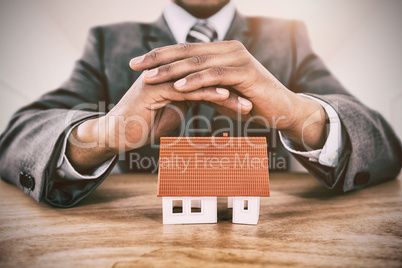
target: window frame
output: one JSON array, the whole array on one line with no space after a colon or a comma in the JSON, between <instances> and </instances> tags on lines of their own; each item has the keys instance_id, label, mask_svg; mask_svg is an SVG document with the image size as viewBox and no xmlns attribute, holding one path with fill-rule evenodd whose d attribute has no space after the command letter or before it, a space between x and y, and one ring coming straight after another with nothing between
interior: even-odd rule
<instances>
[{"instance_id":1,"label":"window frame","mask_svg":"<svg viewBox=\"0 0 402 268\"><path fill-rule=\"evenodd\" d=\"M184 200L182 199L172 199L171 202L171 210L170 210L172 215L183 215L184 213ZM174 212L175 205L174 203L178 201L182 202L181 203L181 212Z\"/></svg>"},{"instance_id":2,"label":"window frame","mask_svg":"<svg viewBox=\"0 0 402 268\"><path fill-rule=\"evenodd\" d=\"M190 199L190 214L202 214L203 212L203 202L202 198L198 198L200 199ZM200 211L193 212L192 210L193 208L193 201L199 201Z\"/></svg>"},{"instance_id":3,"label":"window frame","mask_svg":"<svg viewBox=\"0 0 402 268\"><path fill-rule=\"evenodd\" d=\"M247 212L251 211L250 210L250 204L249 199L242 199L242 211Z\"/></svg>"}]
</instances>

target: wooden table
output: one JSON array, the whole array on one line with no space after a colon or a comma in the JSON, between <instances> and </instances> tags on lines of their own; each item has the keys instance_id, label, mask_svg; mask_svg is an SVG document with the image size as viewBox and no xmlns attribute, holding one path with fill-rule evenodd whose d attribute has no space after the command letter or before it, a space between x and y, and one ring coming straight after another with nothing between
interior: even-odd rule
<instances>
[{"instance_id":1,"label":"wooden table","mask_svg":"<svg viewBox=\"0 0 402 268\"><path fill-rule=\"evenodd\" d=\"M271 197L261 199L261 216L257 226L231 224L231 216L225 207L226 201L222 198L218 199L218 224L188 225L162 225L161 199L156 196L157 177L153 175L112 175L90 196L76 207L69 209L55 209L43 203L39 204L27 197L15 187L0 181L0 267L62 267L66 266L127 267L250 267L283 266L328 267L402 267L402 209L401 176L396 180L360 191L338 195L326 189L309 174L271 174Z\"/></svg>"}]
</instances>

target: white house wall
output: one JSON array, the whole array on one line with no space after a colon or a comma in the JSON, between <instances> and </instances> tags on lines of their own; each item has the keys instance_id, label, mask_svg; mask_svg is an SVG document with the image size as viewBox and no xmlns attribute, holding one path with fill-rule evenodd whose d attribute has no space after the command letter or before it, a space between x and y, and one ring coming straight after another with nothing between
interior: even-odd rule
<instances>
[{"instance_id":1,"label":"white house wall","mask_svg":"<svg viewBox=\"0 0 402 268\"><path fill-rule=\"evenodd\" d=\"M233 197L228 197L228 208L233 208Z\"/></svg>"},{"instance_id":2,"label":"white house wall","mask_svg":"<svg viewBox=\"0 0 402 268\"><path fill-rule=\"evenodd\" d=\"M163 224L186 224L209 223L217 223L217 197L162 197L163 207ZM182 200L182 213L173 213L172 206L172 200ZM191 213L191 200L201 200L201 212Z\"/></svg>"},{"instance_id":3,"label":"white house wall","mask_svg":"<svg viewBox=\"0 0 402 268\"><path fill-rule=\"evenodd\" d=\"M259 219L260 203L260 197L233 197L233 212L232 221L233 223L242 224L257 224ZM248 200L248 208L246 211L244 208L244 200Z\"/></svg>"}]
</instances>

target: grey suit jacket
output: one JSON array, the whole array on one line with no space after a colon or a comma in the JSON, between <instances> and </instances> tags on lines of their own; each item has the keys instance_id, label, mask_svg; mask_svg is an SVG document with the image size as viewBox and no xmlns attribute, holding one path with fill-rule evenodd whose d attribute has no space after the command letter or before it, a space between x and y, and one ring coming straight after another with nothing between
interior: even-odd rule
<instances>
[{"instance_id":1,"label":"grey suit jacket","mask_svg":"<svg viewBox=\"0 0 402 268\"><path fill-rule=\"evenodd\" d=\"M77 62L69 80L56 90L46 94L33 103L19 110L12 118L7 129L0 137L0 175L2 179L14 184L37 201L44 200L53 205L63 207L73 206L89 194L106 178L107 174L95 180L65 180L56 173L56 164L61 148L61 142L65 136L65 130L70 128L75 123L99 116L108 111L100 109L98 105L81 105L104 103L106 107L117 102L141 73L130 70L127 64L131 58L144 54L154 48L176 43L162 16L156 23L124 23L98 27L91 29L83 55ZM347 140L337 166L332 168L311 162L302 156L294 155L312 174L328 188L341 188L345 191L353 190L395 178L400 171L402 160L402 152L400 142L382 116L366 107L342 87L311 49L305 27L302 22L268 18L243 17L237 13L225 39L230 40L238 40L243 43L253 56L260 62L281 82L292 91L310 94L329 103L335 103ZM145 148L139 150L143 156L158 153ZM71 115L71 109L77 109L73 117L66 122L66 116ZM279 153L284 151L280 148L274 148Z\"/></svg>"}]
</instances>

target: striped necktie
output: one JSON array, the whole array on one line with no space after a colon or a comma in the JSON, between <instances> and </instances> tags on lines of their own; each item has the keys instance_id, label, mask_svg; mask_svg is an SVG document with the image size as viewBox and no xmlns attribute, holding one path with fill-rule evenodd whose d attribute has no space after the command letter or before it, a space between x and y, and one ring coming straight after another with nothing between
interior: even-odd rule
<instances>
[{"instance_id":1,"label":"striped necktie","mask_svg":"<svg viewBox=\"0 0 402 268\"><path fill-rule=\"evenodd\" d=\"M217 33L211 24L206 21L199 21L191 28L187 36L186 41L190 43L203 43L212 42L216 41L217 37Z\"/></svg>"},{"instance_id":2,"label":"striped necktie","mask_svg":"<svg viewBox=\"0 0 402 268\"><path fill-rule=\"evenodd\" d=\"M191 28L187 36L186 41L189 43L204 43L213 42L217 40L217 33L212 25L206 21L199 21ZM199 116L200 110L200 104L194 104L193 107L192 112L192 117ZM200 120L198 119L194 119L192 128L195 129L199 129L200 127ZM199 133L195 133L195 136L200 136Z\"/></svg>"}]
</instances>

